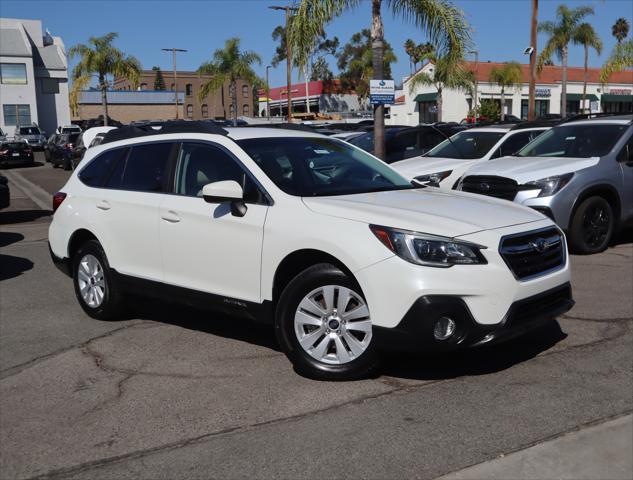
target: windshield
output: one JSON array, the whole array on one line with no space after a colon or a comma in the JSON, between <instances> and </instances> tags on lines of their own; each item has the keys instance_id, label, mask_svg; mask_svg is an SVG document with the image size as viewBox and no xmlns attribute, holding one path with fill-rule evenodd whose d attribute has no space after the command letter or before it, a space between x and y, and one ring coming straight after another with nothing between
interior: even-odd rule
<instances>
[{"instance_id":1,"label":"windshield","mask_svg":"<svg viewBox=\"0 0 633 480\"><path fill-rule=\"evenodd\" d=\"M39 129L36 127L21 127L19 131L20 135L39 135L40 133Z\"/></svg>"},{"instance_id":2,"label":"windshield","mask_svg":"<svg viewBox=\"0 0 633 480\"><path fill-rule=\"evenodd\" d=\"M603 156L610 152L617 141L629 126L614 124L587 124L577 123L553 128L539 136L516 154L521 157L533 156L586 158Z\"/></svg>"},{"instance_id":3,"label":"windshield","mask_svg":"<svg viewBox=\"0 0 633 480\"><path fill-rule=\"evenodd\" d=\"M374 150L374 135L373 131L368 132L352 138L348 140L348 142L368 152L372 153ZM390 139L397 133L403 129L400 128L388 128L385 132L385 139Z\"/></svg>"},{"instance_id":4,"label":"windshield","mask_svg":"<svg viewBox=\"0 0 633 480\"><path fill-rule=\"evenodd\" d=\"M246 139L237 142L253 159L273 182L283 191L293 196L328 196L416 188L404 178L377 159L356 148L336 139L312 137L290 137L288 138L266 138Z\"/></svg>"},{"instance_id":5,"label":"windshield","mask_svg":"<svg viewBox=\"0 0 633 480\"><path fill-rule=\"evenodd\" d=\"M504 132L476 131L470 130L460 132L441 143L428 152L425 156L430 157L439 157L459 159L479 159L486 155L492 148L505 134Z\"/></svg>"}]
</instances>

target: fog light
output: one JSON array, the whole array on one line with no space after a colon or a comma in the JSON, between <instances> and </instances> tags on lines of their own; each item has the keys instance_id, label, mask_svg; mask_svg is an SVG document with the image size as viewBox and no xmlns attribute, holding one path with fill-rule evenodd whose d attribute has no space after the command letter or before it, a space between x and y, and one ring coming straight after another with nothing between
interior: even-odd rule
<instances>
[{"instance_id":1,"label":"fog light","mask_svg":"<svg viewBox=\"0 0 633 480\"><path fill-rule=\"evenodd\" d=\"M454 334L456 329L456 325L455 321L450 318L446 317L441 317L436 323L434 327L434 335L435 339L441 341L445 340L449 338Z\"/></svg>"}]
</instances>

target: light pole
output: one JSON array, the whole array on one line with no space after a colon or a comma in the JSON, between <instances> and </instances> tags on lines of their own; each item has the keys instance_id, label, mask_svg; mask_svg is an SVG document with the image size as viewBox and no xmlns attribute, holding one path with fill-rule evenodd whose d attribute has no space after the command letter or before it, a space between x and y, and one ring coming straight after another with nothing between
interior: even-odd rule
<instances>
[{"instance_id":1,"label":"light pole","mask_svg":"<svg viewBox=\"0 0 633 480\"><path fill-rule=\"evenodd\" d=\"M269 123L270 121L270 99L269 94L270 96L269 79L269 70L272 66L268 65L266 67L266 101L267 119Z\"/></svg>"},{"instance_id":2,"label":"light pole","mask_svg":"<svg viewBox=\"0 0 633 480\"><path fill-rule=\"evenodd\" d=\"M174 89L175 99L175 117L176 121L179 117L178 110L178 94L177 79L176 56L176 52L185 52L189 51L185 49L171 48L163 48L162 51L172 52L173 66Z\"/></svg>"},{"instance_id":3,"label":"light pole","mask_svg":"<svg viewBox=\"0 0 633 480\"><path fill-rule=\"evenodd\" d=\"M537 41L538 11L538 0L532 0L532 6L530 44L530 70L529 89L528 112L528 120L531 121L535 120L536 113L535 110L536 71Z\"/></svg>"},{"instance_id":4,"label":"light pole","mask_svg":"<svg viewBox=\"0 0 633 480\"><path fill-rule=\"evenodd\" d=\"M472 51L468 52L475 55L475 62L474 81L473 104L474 122L477 123L478 114L477 113L478 89L478 81L477 77L478 69L478 51Z\"/></svg>"},{"instance_id":5,"label":"light pole","mask_svg":"<svg viewBox=\"0 0 633 480\"><path fill-rule=\"evenodd\" d=\"M275 10L281 10L285 11L285 29L286 45L287 67L287 100L288 122L292 123L291 77L292 67L292 54L291 43L288 38L290 19L291 12L296 11L297 7L285 6L269 6L268 8Z\"/></svg>"}]
</instances>

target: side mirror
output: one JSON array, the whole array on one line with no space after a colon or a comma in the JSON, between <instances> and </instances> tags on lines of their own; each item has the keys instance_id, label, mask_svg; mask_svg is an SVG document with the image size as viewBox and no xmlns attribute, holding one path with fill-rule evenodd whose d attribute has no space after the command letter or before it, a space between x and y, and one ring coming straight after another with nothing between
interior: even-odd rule
<instances>
[{"instance_id":1,"label":"side mirror","mask_svg":"<svg viewBox=\"0 0 633 480\"><path fill-rule=\"evenodd\" d=\"M246 214L247 208L246 204L243 201L243 188L235 181L229 180L210 183L204 186L202 190L203 199L208 203L216 203L231 202L231 214L234 216L242 217Z\"/></svg>"}]
</instances>

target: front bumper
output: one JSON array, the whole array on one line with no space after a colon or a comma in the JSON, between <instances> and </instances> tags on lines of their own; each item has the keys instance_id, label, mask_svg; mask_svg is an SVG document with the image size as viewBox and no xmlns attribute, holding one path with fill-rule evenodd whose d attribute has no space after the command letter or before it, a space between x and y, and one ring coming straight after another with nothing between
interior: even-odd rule
<instances>
[{"instance_id":1,"label":"front bumper","mask_svg":"<svg viewBox=\"0 0 633 480\"><path fill-rule=\"evenodd\" d=\"M445 295L432 295L421 297L413 304L400 323L395 328L373 327L374 340L380 348L403 351L446 351L501 342L519 336L548 322L571 309L574 304L570 283L566 283L557 287L530 297L514 302L498 324L484 325L475 321L468 306L460 297ZM438 341L433 334L434 323L442 317L448 317L454 320L457 326L454 334L446 340Z\"/></svg>"}]
</instances>

